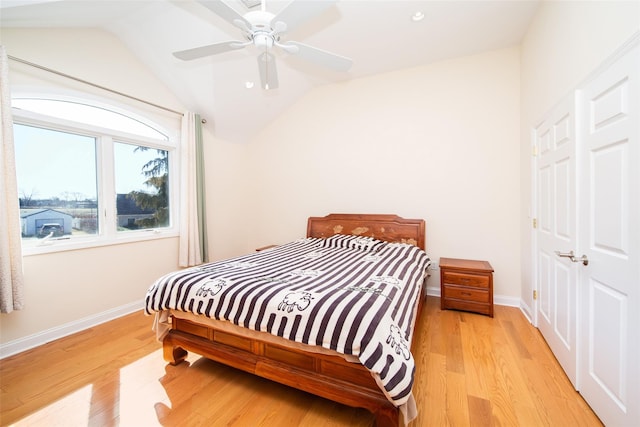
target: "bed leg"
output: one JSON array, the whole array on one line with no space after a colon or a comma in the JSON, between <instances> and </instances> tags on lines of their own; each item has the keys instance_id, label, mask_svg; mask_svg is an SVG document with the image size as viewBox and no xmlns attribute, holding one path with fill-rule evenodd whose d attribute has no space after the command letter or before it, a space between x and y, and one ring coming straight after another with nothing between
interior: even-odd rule
<instances>
[{"instance_id":1,"label":"bed leg","mask_svg":"<svg viewBox=\"0 0 640 427\"><path fill-rule=\"evenodd\" d=\"M375 427L399 427L400 419L400 414L397 408L382 407L384 408L380 408L373 413L375 417Z\"/></svg>"},{"instance_id":2,"label":"bed leg","mask_svg":"<svg viewBox=\"0 0 640 427\"><path fill-rule=\"evenodd\" d=\"M172 343L172 340L167 337L163 342L163 356L165 360L172 365L176 365L181 363L186 359L188 352L182 348Z\"/></svg>"}]
</instances>

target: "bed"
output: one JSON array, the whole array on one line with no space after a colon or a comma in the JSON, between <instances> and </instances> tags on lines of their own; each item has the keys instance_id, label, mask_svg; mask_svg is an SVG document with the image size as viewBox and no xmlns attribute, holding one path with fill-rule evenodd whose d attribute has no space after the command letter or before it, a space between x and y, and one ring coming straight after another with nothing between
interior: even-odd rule
<instances>
[{"instance_id":1,"label":"bed","mask_svg":"<svg viewBox=\"0 0 640 427\"><path fill-rule=\"evenodd\" d=\"M359 214L331 214L324 217L309 217L307 225L307 237L263 251L174 272L160 278L149 288L145 300L145 313L155 315L154 329L163 344L163 356L172 366L181 363L190 351L224 364L350 406L364 408L373 413L378 427L395 427L414 418L417 412L412 390L415 366L411 352L413 331L423 303L425 282L430 261L425 251L425 220L405 219L395 215ZM262 271L266 264L272 270Z\"/></svg>"}]
</instances>

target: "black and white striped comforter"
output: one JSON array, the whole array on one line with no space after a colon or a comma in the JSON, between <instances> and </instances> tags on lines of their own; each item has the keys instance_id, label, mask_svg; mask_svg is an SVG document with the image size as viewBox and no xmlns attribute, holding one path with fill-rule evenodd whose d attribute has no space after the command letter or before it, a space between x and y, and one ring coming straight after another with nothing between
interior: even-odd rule
<instances>
[{"instance_id":1,"label":"black and white striped comforter","mask_svg":"<svg viewBox=\"0 0 640 427\"><path fill-rule=\"evenodd\" d=\"M168 309L180 310L231 322L240 326L269 333L305 344L321 346L344 354L356 356L374 375L388 399L397 406L405 404L411 393L415 364L410 349L413 320L420 290L430 261L426 253L413 245L382 242L374 239L337 235L326 239L308 238L299 240L268 250L175 272L161 278L149 288L146 297L146 310L148 314Z\"/></svg>"}]
</instances>

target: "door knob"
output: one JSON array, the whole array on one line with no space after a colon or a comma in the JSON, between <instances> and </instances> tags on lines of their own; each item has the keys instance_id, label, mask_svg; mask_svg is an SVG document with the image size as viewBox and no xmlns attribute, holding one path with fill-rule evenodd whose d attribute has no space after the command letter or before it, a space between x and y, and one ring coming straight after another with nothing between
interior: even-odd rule
<instances>
[{"instance_id":1,"label":"door knob","mask_svg":"<svg viewBox=\"0 0 640 427\"><path fill-rule=\"evenodd\" d=\"M579 258L576 257L573 251L574 250L572 250L567 253L563 253L559 251L555 251L556 255L560 257L565 257L569 258L572 262L581 262L586 266L588 265L589 261L587 256L583 255Z\"/></svg>"}]
</instances>

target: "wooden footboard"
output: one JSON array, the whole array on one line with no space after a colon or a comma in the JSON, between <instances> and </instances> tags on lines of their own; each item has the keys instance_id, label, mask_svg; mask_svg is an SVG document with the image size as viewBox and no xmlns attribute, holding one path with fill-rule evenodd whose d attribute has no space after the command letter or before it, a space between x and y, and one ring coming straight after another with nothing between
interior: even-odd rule
<instances>
[{"instance_id":1,"label":"wooden footboard","mask_svg":"<svg viewBox=\"0 0 640 427\"><path fill-rule=\"evenodd\" d=\"M199 324L184 319L172 318L173 326L163 342L163 352L165 360L174 365L184 361L188 350L227 365L349 406L367 409L375 415L377 427L397 427L399 423L399 411L383 394L368 370L360 364L347 362L341 357L301 351L218 330L213 327Z\"/></svg>"}]
</instances>

